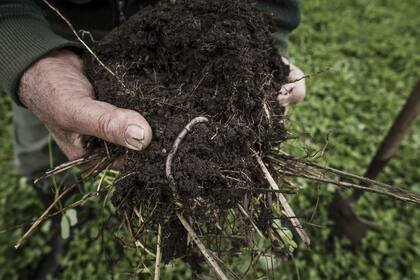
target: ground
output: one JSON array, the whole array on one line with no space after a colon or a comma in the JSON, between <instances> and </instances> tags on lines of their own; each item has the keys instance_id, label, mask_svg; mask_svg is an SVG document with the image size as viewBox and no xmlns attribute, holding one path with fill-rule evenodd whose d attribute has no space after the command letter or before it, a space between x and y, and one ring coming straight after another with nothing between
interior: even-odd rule
<instances>
[{"instance_id":1,"label":"ground","mask_svg":"<svg viewBox=\"0 0 420 280\"><path fill-rule=\"evenodd\" d=\"M365 1L338 1L316 0L303 2L302 24L291 37L290 57L309 74L314 74L308 81L308 98L291 111L291 125L294 133L300 137L286 148L297 154L313 153L328 144L324 156L319 160L333 166L359 174L363 173L370 159L420 74L420 65L418 15L420 11L420 2L416 0L398 1L381 0ZM330 238L325 208L332 197L333 189L329 186L301 183L307 188L291 201L298 212L312 219L313 223L323 228L308 227L313 243L311 250L299 250L293 260L275 267L277 279L351 279L420 279L420 212L418 208L373 195L365 195L357 206L358 212L374 219L379 231L369 233L357 250L347 250L348 241L343 238ZM11 119L10 102L2 95L0 103L0 279L25 279L25 272L33 268L42 253L49 250L46 244L47 226L37 233L21 251L14 251L13 244L23 233L22 227L5 233L1 230L26 221L38 215L43 208L25 182L14 174L13 168L10 125ZM95 239L99 230L96 221L72 233L73 240L70 252L63 260L63 271L60 279L111 279L110 272L118 273L116 279L128 279L125 273L130 272L129 256L121 256L117 245L112 243L107 246L105 252L101 251L101 241ZM403 143L396 157L381 176L381 180L394 184L408 187L413 191L420 192L419 152L420 148L420 122L417 122ZM182 264L169 266L164 275L164 279L190 279ZM97 213L101 213L99 204L94 201L88 203ZM115 267L105 254L121 261Z\"/></svg>"}]
</instances>

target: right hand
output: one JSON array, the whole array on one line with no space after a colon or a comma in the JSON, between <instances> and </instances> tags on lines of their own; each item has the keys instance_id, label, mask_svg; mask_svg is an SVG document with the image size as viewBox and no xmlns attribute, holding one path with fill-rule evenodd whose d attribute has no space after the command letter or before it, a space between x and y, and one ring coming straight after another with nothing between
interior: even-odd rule
<instances>
[{"instance_id":1,"label":"right hand","mask_svg":"<svg viewBox=\"0 0 420 280\"><path fill-rule=\"evenodd\" d=\"M68 158L72 160L82 157L85 153L85 146L88 136L94 136L115 144L123 146L130 149L141 150L145 148L150 144L152 137L152 129L144 117L134 111L118 108L110 104L95 100L93 87L83 72L83 63L78 55L68 50L62 50L53 52L32 65L23 75L20 81L18 96L23 104L40 119L49 130L58 145Z\"/></svg>"},{"instance_id":2,"label":"right hand","mask_svg":"<svg viewBox=\"0 0 420 280\"><path fill-rule=\"evenodd\" d=\"M282 88L280 93L277 98L278 101L281 106L285 107L285 114L286 116L290 107L300 102L305 98L306 92L306 87L305 76L302 70L298 67L293 64L291 64L287 58L282 57L284 63L290 67L290 72L288 78L288 82Z\"/></svg>"}]
</instances>

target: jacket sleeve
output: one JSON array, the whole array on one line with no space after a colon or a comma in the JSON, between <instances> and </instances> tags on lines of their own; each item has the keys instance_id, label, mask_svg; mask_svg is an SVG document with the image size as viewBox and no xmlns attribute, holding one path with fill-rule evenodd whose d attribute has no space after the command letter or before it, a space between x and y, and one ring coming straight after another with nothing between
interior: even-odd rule
<instances>
[{"instance_id":1,"label":"jacket sleeve","mask_svg":"<svg viewBox=\"0 0 420 280\"><path fill-rule=\"evenodd\" d=\"M33 1L25 0L0 0L0 91L8 94L17 104L21 105L17 95L17 90L20 78L25 70L42 57L52 50L65 47L81 48L78 43L65 39L52 31L41 10Z\"/></svg>"},{"instance_id":2,"label":"jacket sleeve","mask_svg":"<svg viewBox=\"0 0 420 280\"><path fill-rule=\"evenodd\" d=\"M273 37L274 43L277 48L282 56L287 56L288 40L288 34L298 26L300 22L300 0L260 0L256 5L262 10L272 14L275 25L275 32L273 33Z\"/></svg>"}]
</instances>

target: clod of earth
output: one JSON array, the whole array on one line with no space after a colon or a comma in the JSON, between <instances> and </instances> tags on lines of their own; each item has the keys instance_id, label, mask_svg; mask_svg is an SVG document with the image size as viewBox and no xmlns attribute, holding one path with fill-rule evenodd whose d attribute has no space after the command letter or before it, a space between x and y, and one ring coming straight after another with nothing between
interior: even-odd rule
<instances>
[{"instance_id":1,"label":"clod of earth","mask_svg":"<svg viewBox=\"0 0 420 280\"><path fill-rule=\"evenodd\" d=\"M270 188L254 158L253 150L264 156L285 139L286 133L283 123L283 109L278 105L276 98L289 72L288 66L284 65L277 51L273 46L271 36L273 29L271 17L257 10L250 1L196 0L190 1L162 2L153 7L148 7L140 11L94 46L97 56L121 78L126 88L117 83L114 77L89 56L85 58L87 73L94 85L98 99L126 108L138 111L149 121L154 132L152 145L142 152L128 151L122 175L133 173L117 184L113 202L120 212L132 216L136 209L141 209L150 216L150 224L162 224L162 252L164 262L188 254L187 235L181 224L174 218L177 211L199 224L205 224L209 232L221 232L216 227L228 210L234 208L246 198L251 201L259 194L252 189ZM176 154L172 155L171 178L166 178L165 164L178 135L192 119L200 116L208 118L208 122L195 125L179 143ZM258 209L265 216L263 224L269 224L271 210Z\"/></svg>"}]
</instances>

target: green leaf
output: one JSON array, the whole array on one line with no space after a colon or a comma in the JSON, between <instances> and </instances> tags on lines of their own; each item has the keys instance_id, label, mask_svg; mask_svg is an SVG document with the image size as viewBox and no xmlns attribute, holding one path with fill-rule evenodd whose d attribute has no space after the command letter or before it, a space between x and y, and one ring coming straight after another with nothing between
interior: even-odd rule
<instances>
[{"instance_id":1,"label":"green leaf","mask_svg":"<svg viewBox=\"0 0 420 280\"><path fill-rule=\"evenodd\" d=\"M51 220L47 220L41 227L41 231L45 233L49 232L51 228Z\"/></svg>"},{"instance_id":2,"label":"green leaf","mask_svg":"<svg viewBox=\"0 0 420 280\"><path fill-rule=\"evenodd\" d=\"M61 227L61 237L64 239L68 239L70 235L70 227L69 220L65 214L64 216L62 216L60 225Z\"/></svg>"},{"instance_id":3,"label":"green leaf","mask_svg":"<svg viewBox=\"0 0 420 280\"><path fill-rule=\"evenodd\" d=\"M70 223L70 226L75 226L77 224L78 220L77 215L77 211L74 209L69 209L65 212L65 216L69 219Z\"/></svg>"}]
</instances>

